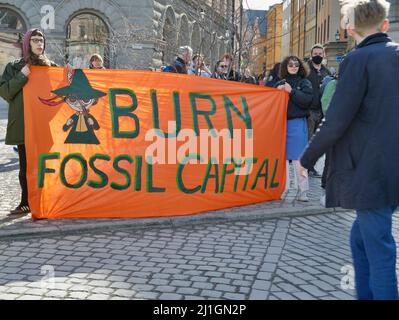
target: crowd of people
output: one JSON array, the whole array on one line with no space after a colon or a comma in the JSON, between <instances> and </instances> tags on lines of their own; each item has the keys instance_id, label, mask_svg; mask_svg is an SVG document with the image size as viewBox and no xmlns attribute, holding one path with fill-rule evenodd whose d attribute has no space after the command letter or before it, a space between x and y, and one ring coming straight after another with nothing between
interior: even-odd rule
<instances>
[{"instance_id":1,"label":"crowd of people","mask_svg":"<svg viewBox=\"0 0 399 320\"><path fill-rule=\"evenodd\" d=\"M253 84L262 84L262 80L260 83L257 77L253 76L249 68L245 68L241 74L234 69L234 56L230 53L225 53L215 64L213 70L206 64L204 56L199 54L193 54L193 49L188 46L182 46L178 48L177 55L174 61L162 67L162 72L170 72L174 73L194 75L203 77L242 82Z\"/></svg>"},{"instance_id":2,"label":"crowd of people","mask_svg":"<svg viewBox=\"0 0 399 320\"><path fill-rule=\"evenodd\" d=\"M287 174L286 189L290 188L291 184L290 173L290 164L294 166L294 186L298 189L297 200L305 202L309 201L308 193L309 187L308 177L322 178L321 186L325 189L329 157L326 156L324 170L322 174L316 171L314 167L305 170L300 164L299 159L309 141L315 133L321 123L327 108L326 97L322 97L325 90L331 98L333 93L332 85L327 86L328 82L332 80L332 84L336 84L336 73L334 68L328 69L323 63L326 55L323 46L315 43L311 50L309 60L305 63L298 57L294 56L286 57L283 61L276 64L265 79L260 82L252 75L247 67L242 72L238 72L233 68L234 58L230 53L225 53L216 63L212 72L207 66L202 55L197 54L193 55L193 49L188 46L183 46L178 49L178 53L174 61L164 67L162 72L169 72L194 75L211 78L263 85L286 91L290 96L287 115L287 139L286 146ZM325 204L325 193L320 200L323 205ZM324 113L322 106L324 100Z\"/></svg>"},{"instance_id":3,"label":"crowd of people","mask_svg":"<svg viewBox=\"0 0 399 320\"><path fill-rule=\"evenodd\" d=\"M329 207L340 207L357 210L357 217L352 227L350 242L354 264L356 290L359 299L398 299L397 280L395 265L396 261L396 245L392 235L392 215L399 204L399 127L398 123L399 115L397 88L399 81L399 46L387 36L389 4L386 0L365 0L361 2L349 2L343 8L343 15L348 17L347 32L357 43L357 49L347 55L338 72L327 69L323 62L325 55L323 46L317 44L311 49L309 62L305 63L298 56L290 56L274 66L265 80L265 85L287 92L289 96L287 119L286 157L287 165L287 189L290 185L289 165L293 164L295 177L294 182L298 187L297 201L308 201L309 176L321 177L321 186L327 190L323 201ZM17 145L20 165L19 180L22 191L20 203L10 214L30 213L26 175L26 154L24 140L24 127L23 88L28 81L31 65L56 66L45 54L46 41L43 32L38 29L32 29L23 36L23 58L8 63L0 81L0 96L10 104L5 144ZM233 69L233 55L225 53L211 71L206 65L204 57L198 54L193 56L193 50L188 46L182 46L178 50L176 59L163 68L163 72L172 72L225 80L259 84L247 69L240 73ZM102 57L96 54L90 60L90 69L104 68ZM326 153L324 171L321 176L314 168L316 161ZM348 11L357 19L351 22Z\"/></svg>"}]
</instances>

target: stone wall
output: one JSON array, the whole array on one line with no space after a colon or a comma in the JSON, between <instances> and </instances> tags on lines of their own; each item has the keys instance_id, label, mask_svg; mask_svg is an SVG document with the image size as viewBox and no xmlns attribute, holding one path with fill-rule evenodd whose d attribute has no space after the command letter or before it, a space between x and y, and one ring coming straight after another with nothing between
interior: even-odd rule
<instances>
[{"instance_id":1,"label":"stone wall","mask_svg":"<svg viewBox=\"0 0 399 320\"><path fill-rule=\"evenodd\" d=\"M198 46L198 42L202 43L202 53L208 57L208 62L214 63L224 51L227 46L223 38L227 29L232 28L229 24L229 15L220 13L221 8L227 12L229 8L220 1L214 1L217 10L207 5L205 1L195 0L137 0L133 1L125 0L76 0L72 1L60 0L35 1L13 0L0 0L0 6L5 6L17 12L25 22L27 28L40 27L42 18L41 8L45 5L52 5L55 10L55 28L46 30L47 44L46 51L50 58L60 64L64 63L67 30L69 22L77 15L83 13L93 14L101 18L109 30L109 68L125 68L140 69L159 68L170 60L175 55L178 45ZM205 12L204 19L201 19L201 9Z\"/></svg>"}]
</instances>

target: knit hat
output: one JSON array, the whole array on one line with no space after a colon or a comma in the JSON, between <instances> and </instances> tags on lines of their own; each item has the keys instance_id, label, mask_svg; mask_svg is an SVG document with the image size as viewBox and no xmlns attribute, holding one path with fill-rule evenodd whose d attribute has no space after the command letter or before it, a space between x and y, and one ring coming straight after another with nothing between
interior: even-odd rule
<instances>
[{"instance_id":1,"label":"knit hat","mask_svg":"<svg viewBox=\"0 0 399 320\"><path fill-rule=\"evenodd\" d=\"M44 53L46 44L46 40L45 39L44 34L40 29L34 28L26 32L23 38L22 48L23 54L23 58L25 62L29 62L28 61L30 54L30 40L33 32L38 31L39 31L43 34L44 40L43 55Z\"/></svg>"}]
</instances>

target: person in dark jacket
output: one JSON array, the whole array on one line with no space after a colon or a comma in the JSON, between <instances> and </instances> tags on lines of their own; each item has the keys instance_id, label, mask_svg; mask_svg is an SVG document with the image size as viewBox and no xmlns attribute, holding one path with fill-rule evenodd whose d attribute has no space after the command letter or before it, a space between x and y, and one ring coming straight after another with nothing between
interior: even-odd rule
<instances>
[{"instance_id":1,"label":"person in dark jacket","mask_svg":"<svg viewBox=\"0 0 399 320\"><path fill-rule=\"evenodd\" d=\"M166 66L163 70L163 72L167 72L183 74L187 74L188 72L188 66L191 61L193 53L193 51L191 47L187 46L182 46L180 47L179 47L176 59L170 64Z\"/></svg>"},{"instance_id":2,"label":"person in dark jacket","mask_svg":"<svg viewBox=\"0 0 399 320\"><path fill-rule=\"evenodd\" d=\"M269 75L266 81L265 86L271 87L275 87L276 83L281 80L279 77L281 63L276 63L273 67L269 74Z\"/></svg>"},{"instance_id":3,"label":"person in dark jacket","mask_svg":"<svg viewBox=\"0 0 399 320\"><path fill-rule=\"evenodd\" d=\"M240 82L251 84L258 84L256 78L254 76L253 77L249 68L246 68L240 80Z\"/></svg>"},{"instance_id":4,"label":"person in dark jacket","mask_svg":"<svg viewBox=\"0 0 399 320\"><path fill-rule=\"evenodd\" d=\"M234 58L232 54L230 53L226 53L222 56L221 61L227 66L226 75L226 80L235 81L240 81L241 77L241 75L235 70L234 69Z\"/></svg>"},{"instance_id":5,"label":"person in dark jacket","mask_svg":"<svg viewBox=\"0 0 399 320\"><path fill-rule=\"evenodd\" d=\"M9 103L8 122L5 143L9 145L17 145L18 149L20 169L19 174L19 180L22 192L20 204L14 209L10 211L10 214L22 214L31 212L28 202L28 193L26 173L26 153L24 141L24 117L23 94L23 88L28 80L30 72L30 65L49 66L57 66L54 62L50 61L45 54L45 40L44 33L38 29L31 29L24 35L23 42L23 58L8 63L0 80L0 96Z\"/></svg>"},{"instance_id":6,"label":"person in dark jacket","mask_svg":"<svg viewBox=\"0 0 399 320\"><path fill-rule=\"evenodd\" d=\"M309 114L309 110L312 100L312 87L310 81L306 79L307 72L302 61L297 56L289 56L281 63L279 79L284 79L276 83L277 89L286 91L289 95L289 99L287 115L288 122L287 123L286 153L287 167L287 180L286 189L290 188L289 169L289 161L292 161L295 169L296 181L298 188L298 193L297 200L302 201L309 201L307 194L309 188L308 175L306 171L299 163L299 158L306 146L308 141L308 135L307 118Z\"/></svg>"},{"instance_id":7,"label":"person in dark jacket","mask_svg":"<svg viewBox=\"0 0 399 320\"><path fill-rule=\"evenodd\" d=\"M312 83L313 93L313 98L308 119L308 123L309 139L313 136L316 131L322 120L323 116L321 105L321 85L325 77L330 76L330 72L322 63L325 56L325 52L323 46L319 44L317 44L312 47L311 52L311 60L308 62L310 71L308 76L308 80ZM309 175L313 177L321 177L320 173L319 173L313 168L309 168Z\"/></svg>"},{"instance_id":8,"label":"person in dark jacket","mask_svg":"<svg viewBox=\"0 0 399 320\"><path fill-rule=\"evenodd\" d=\"M355 15L356 21L349 20L348 33L358 42L357 49L347 55L340 68L340 79L326 115L324 122L301 158L301 164L306 168L312 167L319 157L328 151L331 158L326 180L326 206L356 209L356 219L353 224L350 239L355 275L355 287L359 299L398 299L398 291L396 269L396 244L392 234L392 215L399 204L399 124L398 92L399 74L399 44L393 42L386 33L389 27L388 15L389 3L384 0L370 0L359 2L353 2L343 7L344 18Z\"/></svg>"},{"instance_id":9,"label":"person in dark jacket","mask_svg":"<svg viewBox=\"0 0 399 320\"><path fill-rule=\"evenodd\" d=\"M219 60L220 61L217 61L215 65L213 75L212 73L212 78L224 80L227 80L227 75L226 70L227 72L227 66L223 61Z\"/></svg>"}]
</instances>

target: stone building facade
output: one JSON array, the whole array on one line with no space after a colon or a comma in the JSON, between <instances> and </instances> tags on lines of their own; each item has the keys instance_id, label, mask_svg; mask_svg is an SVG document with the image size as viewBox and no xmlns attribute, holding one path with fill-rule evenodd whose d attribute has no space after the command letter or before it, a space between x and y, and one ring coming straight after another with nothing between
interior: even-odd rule
<instances>
[{"instance_id":1,"label":"stone building facade","mask_svg":"<svg viewBox=\"0 0 399 320\"><path fill-rule=\"evenodd\" d=\"M281 47L282 49L282 33L283 21L282 23L283 15L283 4L276 4L269 8L267 15L267 35L266 48L267 52L266 65L267 70L271 70L275 64L282 61Z\"/></svg>"},{"instance_id":2,"label":"stone building facade","mask_svg":"<svg viewBox=\"0 0 399 320\"><path fill-rule=\"evenodd\" d=\"M291 0L283 0L283 13L282 34L282 45L281 49L282 55L283 58L290 55L291 51L290 52L291 36Z\"/></svg>"},{"instance_id":3,"label":"stone building facade","mask_svg":"<svg viewBox=\"0 0 399 320\"><path fill-rule=\"evenodd\" d=\"M89 57L94 53L99 53L105 57L106 67L121 69L157 69L172 60L179 45L190 45L196 52L204 55L211 66L225 52L231 49L231 35L233 31L231 1L227 0L72 0L29 0L0 0L0 69L1 73L7 62L21 55L19 47L22 34L27 30L34 27L44 28L47 39L46 51L50 58L61 65L67 60L76 67L87 67Z\"/></svg>"}]
</instances>

